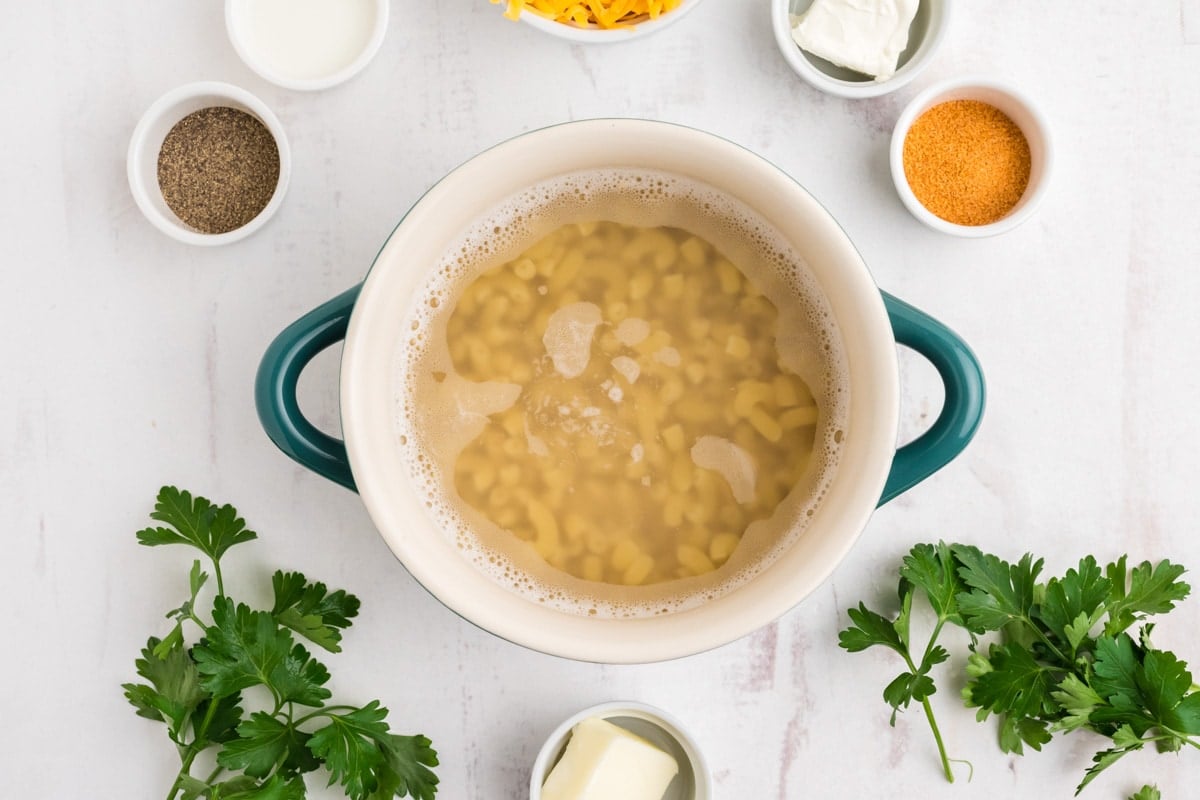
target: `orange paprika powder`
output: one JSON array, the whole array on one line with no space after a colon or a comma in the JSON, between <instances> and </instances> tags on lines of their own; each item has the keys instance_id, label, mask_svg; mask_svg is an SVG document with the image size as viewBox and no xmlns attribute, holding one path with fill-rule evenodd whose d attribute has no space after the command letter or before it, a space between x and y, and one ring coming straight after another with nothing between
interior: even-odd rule
<instances>
[{"instance_id":1,"label":"orange paprika powder","mask_svg":"<svg viewBox=\"0 0 1200 800\"><path fill-rule=\"evenodd\" d=\"M921 114L906 133L903 150L903 165L906 179L915 196L930 212L951 223L967 226L987 225L1003 218L1017 205L1029 183L1031 164L1030 146L1019 127L1004 113L989 104L974 100L955 100L936 105Z\"/></svg>"}]
</instances>

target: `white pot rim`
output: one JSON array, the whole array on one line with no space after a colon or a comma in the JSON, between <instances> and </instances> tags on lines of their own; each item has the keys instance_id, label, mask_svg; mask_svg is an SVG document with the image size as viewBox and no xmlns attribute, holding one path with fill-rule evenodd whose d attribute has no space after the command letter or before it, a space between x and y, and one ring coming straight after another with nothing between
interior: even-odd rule
<instances>
[{"instance_id":1,"label":"white pot rim","mask_svg":"<svg viewBox=\"0 0 1200 800\"><path fill-rule=\"evenodd\" d=\"M385 541L416 580L460 616L505 639L542 652L580 660L611 663L644 663L690 655L733 641L780 617L824 582L862 532L879 499L895 452L899 397L895 343L881 295L856 249L829 213L795 181L769 162L730 141L689 128L660 122L604 119L568 123L524 134L492 148L455 169L421 198L394 230L375 260L352 313L343 351L341 391L342 422L349 462L362 500ZM546 178L576 170L606 167L645 168L685 175L740 197L797 245L819 281L841 329L850 375L849 419L839 470L807 531L770 566L742 586L696 608L667 615L634 619L591 618L556 611L510 592L477 571L433 525L391 438L394 409L379 364L389 364L399 338L397 306L409 299L423 276L413 267L450 240L433 232L466 225L498 200Z\"/></svg>"}]
</instances>

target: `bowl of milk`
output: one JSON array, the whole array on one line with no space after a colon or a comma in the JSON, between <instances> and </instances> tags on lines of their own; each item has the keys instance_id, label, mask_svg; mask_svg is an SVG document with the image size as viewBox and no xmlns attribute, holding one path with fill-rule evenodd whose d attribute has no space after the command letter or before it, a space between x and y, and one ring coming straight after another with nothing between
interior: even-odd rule
<instances>
[{"instance_id":1,"label":"bowl of milk","mask_svg":"<svg viewBox=\"0 0 1200 800\"><path fill-rule=\"evenodd\" d=\"M284 88L305 91L325 89L349 80L367 65L381 46L388 23L388 0L226 0L225 16L228 35L238 55L252 70L265 79Z\"/></svg>"}]
</instances>

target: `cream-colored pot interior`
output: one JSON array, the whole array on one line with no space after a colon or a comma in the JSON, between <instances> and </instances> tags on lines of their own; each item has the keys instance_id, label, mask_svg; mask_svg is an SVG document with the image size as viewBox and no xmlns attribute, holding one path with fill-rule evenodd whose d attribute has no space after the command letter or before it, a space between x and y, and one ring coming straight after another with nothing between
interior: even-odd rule
<instances>
[{"instance_id":1,"label":"cream-colored pot interior","mask_svg":"<svg viewBox=\"0 0 1200 800\"><path fill-rule=\"evenodd\" d=\"M895 342L881 296L864 263L839 225L802 187L767 161L726 140L682 126L635 120L596 120L566 124L525 134L487 151L451 172L415 205L389 238L368 275L352 315L342 357L341 398L343 432L356 486L378 530L407 570L438 599L467 620L501 637L539 651L580 660L613 663L653 662L693 654L740 638L784 614L827 578L859 536L879 500L895 450L898 409L898 384ZM648 169L676 174L720 189L749 206L786 237L806 260L824 292L841 333L848 369L849 403L844 447L836 474L807 531L769 567L743 585L701 606L671 614L639 619L592 618L556 611L513 593L479 572L438 529L410 478L410 468L395 441L395 395L389 366L407 339L403 312L426 279L423 270L438 262L447 247L469 223L532 184L576 171L607 168Z\"/></svg>"}]
</instances>

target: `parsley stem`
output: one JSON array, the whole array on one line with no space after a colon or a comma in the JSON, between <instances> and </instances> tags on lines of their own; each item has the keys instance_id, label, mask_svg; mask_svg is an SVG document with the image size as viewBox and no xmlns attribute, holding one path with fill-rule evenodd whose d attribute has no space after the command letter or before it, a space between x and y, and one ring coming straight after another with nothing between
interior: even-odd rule
<instances>
[{"instance_id":1,"label":"parsley stem","mask_svg":"<svg viewBox=\"0 0 1200 800\"><path fill-rule=\"evenodd\" d=\"M953 783L954 777L942 737L934 716L931 705L927 697L922 700L922 705L937 745L944 772L948 782Z\"/></svg>"},{"instance_id":2,"label":"parsley stem","mask_svg":"<svg viewBox=\"0 0 1200 800\"><path fill-rule=\"evenodd\" d=\"M205 738L207 730L213 719L219 702L217 698L212 698L209 702L205 715L200 725L197 729L196 735L183 758L181 767L171 788L166 800L174 800L180 790L183 777L189 774L192 763L201 750L205 749L207 742Z\"/></svg>"},{"instance_id":3,"label":"parsley stem","mask_svg":"<svg viewBox=\"0 0 1200 800\"><path fill-rule=\"evenodd\" d=\"M926 696L921 701L928 722L934 736L945 776L950 783L954 783L954 777L944 743L934 716L931 704ZM913 661L907 647L901 653L913 676L927 671L926 663L946 620L940 615L927 644L922 660L922 667L920 671Z\"/></svg>"},{"instance_id":4,"label":"parsley stem","mask_svg":"<svg viewBox=\"0 0 1200 800\"><path fill-rule=\"evenodd\" d=\"M316 710L308 714L302 716L294 720L293 727L298 726L303 723L319 716L331 716L329 712L341 710L353 711L358 709L357 707L348 705L330 705Z\"/></svg>"},{"instance_id":5,"label":"parsley stem","mask_svg":"<svg viewBox=\"0 0 1200 800\"><path fill-rule=\"evenodd\" d=\"M922 659L922 667L926 664L934 648L938 638L946 621L945 617L939 615L938 620L928 640Z\"/></svg>"},{"instance_id":6,"label":"parsley stem","mask_svg":"<svg viewBox=\"0 0 1200 800\"><path fill-rule=\"evenodd\" d=\"M212 559L214 574L217 587L217 593L218 597L223 597L225 596L223 584L223 578L217 557Z\"/></svg>"},{"instance_id":7,"label":"parsley stem","mask_svg":"<svg viewBox=\"0 0 1200 800\"><path fill-rule=\"evenodd\" d=\"M1019 616L1013 618L1034 634L1038 640L1048 648L1059 660L1062 664L1074 664L1074 658L1068 658L1045 634L1039 626L1029 616Z\"/></svg>"}]
</instances>

